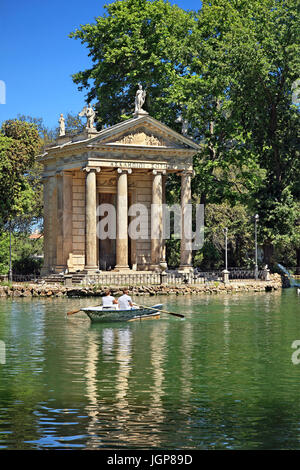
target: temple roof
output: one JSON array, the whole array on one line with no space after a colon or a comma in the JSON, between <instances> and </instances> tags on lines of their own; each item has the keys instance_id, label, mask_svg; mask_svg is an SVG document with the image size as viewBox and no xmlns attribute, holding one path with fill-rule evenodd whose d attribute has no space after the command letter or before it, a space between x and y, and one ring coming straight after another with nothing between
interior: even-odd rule
<instances>
[{"instance_id":1,"label":"temple roof","mask_svg":"<svg viewBox=\"0 0 300 470\"><path fill-rule=\"evenodd\" d=\"M90 148L106 146L119 147L130 147L134 146L143 147L152 147L186 149L200 151L200 146L190 138L178 133L159 121L148 115L144 115L135 117L98 131L94 129L86 129L83 133L75 135L68 135L58 138L54 145L48 146L45 150L44 156L56 150L79 146L83 145Z\"/></svg>"},{"instance_id":2,"label":"temple roof","mask_svg":"<svg viewBox=\"0 0 300 470\"><path fill-rule=\"evenodd\" d=\"M201 147L189 137L180 134L147 114L142 114L109 127L105 128L98 132L96 129L86 128L82 133L74 135L66 135L58 138L54 144L45 148L44 154L38 159L44 164L46 173L89 166L110 167L121 164L128 165L134 168L141 168L154 167L158 164L171 171L176 171L177 169L192 168L194 155L200 151Z\"/></svg>"}]
</instances>

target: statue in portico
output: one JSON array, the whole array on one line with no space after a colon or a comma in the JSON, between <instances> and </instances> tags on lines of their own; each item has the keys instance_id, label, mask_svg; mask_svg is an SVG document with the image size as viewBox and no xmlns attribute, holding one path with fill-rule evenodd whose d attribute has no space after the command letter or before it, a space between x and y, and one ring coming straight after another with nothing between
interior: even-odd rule
<instances>
[{"instance_id":1,"label":"statue in portico","mask_svg":"<svg viewBox=\"0 0 300 470\"><path fill-rule=\"evenodd\" d=\"M61 113L60 117L58 123L59 121L59 135L60 137L65 136L65 120L62 113Z\"/></svg>"},{"instance_id":2,"label":"statue in portico","mask_svg":"<svg viewBox=\"0 0 300 470\"><path fill-rule=\"evenodd\" d=\"M135 102L135 110L134 114L136 115L141 114L148 114L145 110L141 109L145 102L146 92L145 89L144 91L141 84L139 84L139 87L136 93Z\"/></svg>"}]
</instances>

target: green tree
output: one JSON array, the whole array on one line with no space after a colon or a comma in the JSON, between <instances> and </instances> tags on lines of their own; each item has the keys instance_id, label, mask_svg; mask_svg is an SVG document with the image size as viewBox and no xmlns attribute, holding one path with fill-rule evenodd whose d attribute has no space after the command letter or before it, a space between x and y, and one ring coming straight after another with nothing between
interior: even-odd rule
<instances>
[{"instance_id":1,"label":"green tree","mask_svg":"<svg viewBox=\"0 0 300 470\"><path fill-rule=\"evenodd\" d=\"M207 268L224 268L225 250L225 240L224 229L228 228L228 267L253 267L254 263L254 225L246 206L239 204L232 206L226 202L222 204L207 204L205 214L206 223L205 232L205 240L203 248L195 254L194 264L199 266L204 269Z\"/></svg>"},{"instance_id":2,"label":"green tree","mask_svg":"<svg viewBox=\"0 0 300 470\"><path fill-rule=\"evenodd\" d=\"M34 168L36 156L40 147L40 140L38 132L34 124L30 124L15 120L11 120L3 123L0 134L0 228L3 230L8 222L16 218L32 212L32 205L36 199L36 181L32 172Z\"/></svg>"},{"instance_id":3,"label":"green tree","mask_svg":"<svg viewBox=\"0 0 300 470\"><path fill-rule=\"evenodd\" d=\"M50 144L56 140L59 135L59 125L54 128L48 128L44 123L43 118L38 118L27 115L18 115L17 120L34 124L38 130L41 140L41 149L45 146ZM83 132L85 125L79 116L70 112L65 115L65 126L66 134L73 134Z\"/></svg>"},{"instance_id":4,"label":"green tree","mask_svg":"<svg viewBox=\"0 0 300 470\"><path fill-rule=\"evenodd\" d=\"M67 113L65 117L65 124L66 134L70 133L71 134L75 134L84 131L86 124L84 124L79 116L75 114L71 113ZM58 127L57 130L57 136L59 132L59 131Z\"/></svg>"},{"instance_id":5,"label":"green tree","mask_svg":"<svg viewBox=\"0 0 300 470\"><path fill-rule=\"evenodd\" d=\"M146 106L152 115L180 132L180 124L175 122L180 115L190 123L189 134L202 143L202 151L196 156L194 164L196 173L193 183L193 192L200 201L208 204L221 204L226 200L233 206L240 204L247 205L249 213L259 212L260 218L260 241L264 243L265 261L271 262L270 248L282 242L282 237L290 243L290 248L298 252L297 222L299 218L300 176L299 149L296 144L300 109L292 104L292 87L299 74L299 11L294 0L256 0L249 2L242 0L204 0L199 12L187 12L162 0L122 0L106 6L107 15L97 18L95 24L83 26L70 35L87 46L94 66L72 76L81 89L88 90L87 101L97 100L99 124L115 124L124 115L132 113L137 82L141 82L147 90ZM169 188L176 195L176 178L172 178Z\"/></svg>"},{"instance_id":6,"label":"green tree","mask_svg":"<svg viewBox=\"0 0 300 470\"><path fill-rule=\"evenodd\" d=\"M174 74L185 74L185 63L188 59L189 52L188 45L188 31L194 27L195 21L193 14L185 11L176 6L162 0L127 0L113 2L105 7L108 14L97 18L95 24L87 24L69 35L87 45L94 64L91 68L77 73L73 75L74 82L78 84L80 89L87 88L87 101L97 100L98 122L110 125L120 121L123 114L132 114L134 110L134 99L138 83L142 83L147 92L145 107L150 110L152 115L180 129L180 125L174 123L180 109L180 104L174 102L163 109L170 89L174 83Z\"/></svg>"},{"instance_id":7,"label":"green tree","mask_svg":"<svg viewBox=\"0 0 300 470\"><path fill-rule=\"evenodd\" d=\"M4 122L0 134L0 149L1 153L0 166L0 176L2 196L0 203L0 220L2 220L2 230L7 226L8 219L11 223L14 232L24 232L29 233L32 227L38 225L42 231L43 206L42 183L42 174L43 168L37 159L38 155L42 153L44 146L51 144L58 136L60 128L50 129L45 126L43 119L24 115L19 115L17 119ZM78 116L68 113L66 117L66 133L82 132L84 125Z\"/></svg>"},{"instance_id":8,"label":"green tree","mask_svg":"<svg viewBox=\"0 0 300 470\"><path fill-rule=\"evenodd\" d=\"M43 247L42 238L36 239L29 239L29 232L12 232L12 269L13 273L22 274L28 274L37 273L41 270ZM0 274L8 274L9 268L9 249L10 241L9 232L5 231L0 234Z\"/></svg>"},{"instance_id":9,"label":"green tree","mask_svg":"<svg viewBox=\"0 0 300 470\"><path fill-rule=\"evenodd\" d=\"M119 121L123 115L132 113L137 83L141 82L147 90L146 107L156 119L162 120L176 130L180 131L180 124L175 121L182 116L190 121L194 137L203 142L203 151L195 160L196 178L193 186L202 196L202 202L216 202L228 197L234 202L242 199L249 200L249 192L253 187L261 184L264 173L259 167L256 155L246 147L241 125L236 118L229 119L230 101L226 95L230 78L223 73L221 53L213 55L214 47L210 44L206 45L207 25L203 25L202 12L187 12L162 0L126 0L115 2L107 6L108 15L97 18L96 24L85 25L70 35L85 44L88 48L94 64L92 68L78 73L72 77L80 89L87 88L87 101L96 99L99 123L113 124Z\"/></svg>"},{"instance_id":10,"label":"green tree","mask_svg":"<svg viewBox=\"0 0 300 470\"><path fill-rule=\"evenodd\" d=\"M245 165L246 173L256 166L263 178L245 179L242 171L242 185L248 182L245 194L249 205L260 214L261 239L264 243L265 261L271 262L272 247L279 236L284 235L291 240L295 240L297 228L297 203L300 193L300 176L299 149L297 142L299 110L292 102L292 87L299 74L299 9L293 0L262 0L253 2L218 0L210 2L204 0L202 8L198 15L198 26L194 33L194 43L200 45L198 51L193 58L191 76L196 97L182 84L188 109L197 126L199 121L195 112L196 107L203 110L203 118L210 109L205 103L209 95L200 93L204 85L211 81L212 96L217 98L212 114L213 132L208 128L205 136L206 144L204 152L208 163L201 168L200 174L216 164L218 170L224 166L221 162L220 149L226 162L236 158ZM220 138L225 135L225 152ZM226 189L217 183L222 192L226 197ZM231 140L227 129L234 129ZM208 183L206 172L201 182ZM213 194L211 185L208 189L208 195ZM226 143L229 143L230 151L226 151ZM213 157L219 154L219 158Z\"/></svg>"}]
</instances>

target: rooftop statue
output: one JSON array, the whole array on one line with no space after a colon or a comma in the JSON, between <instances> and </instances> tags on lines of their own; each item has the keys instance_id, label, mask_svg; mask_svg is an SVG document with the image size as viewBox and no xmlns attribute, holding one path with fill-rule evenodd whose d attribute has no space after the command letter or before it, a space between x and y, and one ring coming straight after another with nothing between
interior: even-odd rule
<instances>
[{"instance_id":1,"label":"rooftop statue","mask_svg":"<svg viewBox=\"0 0 300 470\"><path fill-rule=\"evenodd\" d=\"M59 121L59 135L60 137L65 136L65 120L62 113L61 113L60 117L58 123Z\"/></svg>"},{"instance_id":2,"label":"rooftop statue","mask_svg":"<svg viewBox=\"0 0 300 470\"><path fill-rule=\"evenodd\" d=\"M87 119L87 122L86 129L94 129L94 122L96 114L91 104L89 104L88 107L86 105L78 115L79 117L83 117L84 115Z\"/></svg>"},{"instance_id":3,"label":"rooftop statue","mask_svg":"<svg viewBox=\"0 0 300 470\"><path fill-rule=\"evenodd\" d=\"M180 123L182 124L182 128L181 131L182 135L186 137L188 134L189 123L188 123L187 119L184 119L182 115L178 115L180 116L175 120L176 123Z\"/></svg>"},{"instance_id":4,"label":"rooftop statue","mask_svg":"<svg viewBox=\"0 0 300 470\"><path fill-rule=\"evenodd\" d=\"M145 110L141 109L145 102L146 92L146 91L142 89L142 85L140 84L139 83L139 87L136 93L135 102L135 110L134 115L147 114L148 114Z\"/></svg>"}]
</instances>

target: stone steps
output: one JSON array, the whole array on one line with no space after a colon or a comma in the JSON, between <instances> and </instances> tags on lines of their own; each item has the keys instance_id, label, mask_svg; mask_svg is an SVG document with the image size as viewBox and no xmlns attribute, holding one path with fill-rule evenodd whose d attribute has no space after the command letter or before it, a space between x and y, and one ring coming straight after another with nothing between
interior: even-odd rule
<instances>
[{"instance_id":1,"label":"stone steps","mask_svg":"<svg viewBox=\"0 0 300 470\"><path fill-rule=\"evenodd\" d=\"M65 282L64 276L54 273L40 278L38 281L39 284L43 283L50 284L55 284L59 283L60 284ZM72 283L77 285L82 283L82 282L85 278L87 273L83 271L81 272L72 274Z\"/></svg>"},{"instance_id":2,"label":"stone steps","mask_svg":"<svg viewBox=\"0 0 300 470\"><path fill-rule=\"evenodd\" d=\"M81 273L76 273L72 275L72 284L81 284L85 278L86 277L86 273L84 272L79 272Z\"/></svg>"},{"instance_id":3,"label":"stone steps","mask_svg":"<svg viewBox=\"0 0 300 470\"><path fill-rule=\"evenodd\" d=\"M51 274L38 279L38 284L44 283L49 284L55 284L60 283L58 284L64 283L64 276L56 274Z\"/></svg>"}]
</instances>

